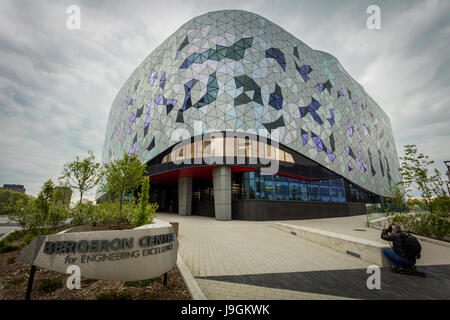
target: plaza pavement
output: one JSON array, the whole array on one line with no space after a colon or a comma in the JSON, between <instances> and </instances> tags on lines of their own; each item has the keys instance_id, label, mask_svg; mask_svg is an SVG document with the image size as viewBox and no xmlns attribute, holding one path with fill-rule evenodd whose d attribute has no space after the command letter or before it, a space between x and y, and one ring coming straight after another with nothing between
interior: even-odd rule
<instances>
[{"instance_id":1,"label":"plaza pavement","mask_svg":"<svg viewBox=\"0 0 450 320\"><path fill-rule=\"evenodd\" d=\"M429 277L423 278L394 274L384 268L381 272L382 286L381 290L368 290L366 284L368 276L366 269L370 263L294 236L272 227L273 221L256 222L252 221L218 221L213 218L197 216L179 216L175 214L160 213L157 218L171 222L179 222L179 253L207 298L212 299L396 299L450 299L450 248L422 242L424 249L424 259L418 261ZM382 242L379 238L380 231L365 227L365 216L344 218L289 221L282 221L283 223L303 225ZM355 231L354 229L368 229L365 231Z\"/></svg>"},{"instance_id":2,"label":"plaza pavement","mask_svg":"<svg viewBox=\"0 0 450 320\"><path fill-rule=\"evenodd\" d=\"M1 237L11 231L17 230L21 228L16 224L18 223L11 223L7 217L5 216L0 216L0 237Z\"/></svg>"}]
</instances>

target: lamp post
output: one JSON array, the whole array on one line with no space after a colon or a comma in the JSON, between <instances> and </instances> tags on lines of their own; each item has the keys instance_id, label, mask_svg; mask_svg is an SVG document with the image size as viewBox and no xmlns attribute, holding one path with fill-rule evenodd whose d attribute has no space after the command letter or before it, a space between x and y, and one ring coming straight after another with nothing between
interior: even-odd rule
<instances>
[{"instance_id":1,"label":"lamp post","mask_svg":"<svg viewBox=\"0 0 450 320\"><path fill-rule=\"evenodd\" d=\"M449 188L450 182L450 161L444 161L444 163L447 167L447 171L446 174L448 178L448 180L446 181L447 189L450 196L450 186Z\"/></svg>"}]
</instances>

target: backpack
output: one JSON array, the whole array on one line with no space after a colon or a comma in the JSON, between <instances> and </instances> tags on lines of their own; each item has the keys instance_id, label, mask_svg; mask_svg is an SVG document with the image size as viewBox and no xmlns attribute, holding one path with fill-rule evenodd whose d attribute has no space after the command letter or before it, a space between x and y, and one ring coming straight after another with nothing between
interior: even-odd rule
<instances>
[{"instance_id":1,"label":"backpack","mask_svg":"<svg viewBox=\"0 0 450 320\"><path fill-rule=\"evenodd\" d=\"M420 259L421 255L420 255L422 247L421 246L418 240L412 234L408 233L404 233L404 235L402 239L402 241L404 252L407 258L409 258Z\"/></svg>"}]
</instances>

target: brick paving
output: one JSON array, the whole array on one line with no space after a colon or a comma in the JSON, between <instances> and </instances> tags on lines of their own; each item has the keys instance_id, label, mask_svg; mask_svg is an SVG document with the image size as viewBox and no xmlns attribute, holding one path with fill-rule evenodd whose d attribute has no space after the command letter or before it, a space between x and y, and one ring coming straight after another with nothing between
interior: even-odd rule
<instances>
[{"instance_id":1,"label":"brick paving","mask_svg":"<svg viewBox=\"0 0 450 320\"><path fill-rule=\"evenodd\" d=\"M272 222L234 221L217 221L212 218L196 216L180 216L172 214L158 214L159 219L179 222L179 253L208 299L387 299L394 298L413 299L417 298L424 299L437 298L450 299L446 294L450 291L450 280L441 276L449 273L450 249L446 246L449 262L425 271L432 276L425 279L382 271L382 289L376 293L365 286L368 275L364 272L370 263L358 259L294 236L271 227ZM402 284L400 293L393 287L396 282Z\"/></svg>"}]
</instances>

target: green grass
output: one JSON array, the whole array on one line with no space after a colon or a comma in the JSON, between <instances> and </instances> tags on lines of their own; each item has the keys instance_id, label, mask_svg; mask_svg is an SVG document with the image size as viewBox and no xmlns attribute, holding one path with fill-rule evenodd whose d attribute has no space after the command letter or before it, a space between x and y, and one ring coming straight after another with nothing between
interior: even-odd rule
<instances>
[{"instance_id":1,"label":"green grass","mask_svg":"<svg viewBox=\"0 0 450 320\"><path fill-rule=\"evenodd\" d=\"M96 299L99 300L132 300L131 294L126 292L117 293L112 291L108 292L104 292L96 296Z\"/></svg>"},{"instance_id":2,"label":"green grass","mask_svg":"<svg viewBox=\"0 0 450 320\"><path fill-rule=\"evenodd\" d=\"M50 293L55 291L58 289L63 287L62 281L59 279L42 279L40 283L38 289L39 287L39 290L45 293Z\"/></svg>"},{"instance_id":3,"label":"green grass","mask_svg":"<svg viewBox=\"0 0 450 320\"><path fill-rule=\"evenodd\" d=\"M22 278L18 278L10 280L9 280L5 286L4 285L4 289L8 289L9 287L18 285L25 281L27 279L24 277L20 277Z\"/></svg>"},{"instance_id":4,"label":"green grass","mask_svg":"<svg viewBox=\"0 0 450 320\"><path fill-rule=\"evenodd\" d=\"M135 287L145 287L151 284L152 282L161 280L161 277L155 277L155 278L143 280L135 281L127 281L123 284L126 286Z\"/></svg>"}]
</instances>

